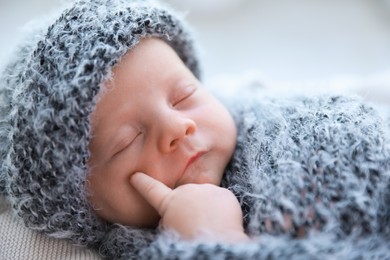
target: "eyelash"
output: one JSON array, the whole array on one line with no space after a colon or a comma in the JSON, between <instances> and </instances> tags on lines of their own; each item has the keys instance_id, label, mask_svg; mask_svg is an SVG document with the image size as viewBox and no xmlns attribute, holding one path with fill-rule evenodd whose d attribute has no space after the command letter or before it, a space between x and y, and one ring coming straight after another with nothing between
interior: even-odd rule
<instances>
[{"instance_id":1,"label":"eyelash","mask_svg":"<svg viewBox=\"0 0 390 260\"><path fill-rule=\"evenodd\" d=\"M195 85L188 85L188 86L182 89L182 93L179 96L179 98L176 98L172 105L174 108L182 102L186 100L190 97L196 92L197 88ZM117 151L114 155L115 156L122 153L125 150L138 138L138 136L142 134L141 130L135 137L130 140L127 139L129 138L126 138L121 142L125 144L123 146L121 145L122 148Z\"/></svg>"},{"instance_id":2,"label":"eyelash","mask_svg":"<svg viewBox=\"0 0 390 260\"><path fill-rule=\"evenodd\" d=\"M178 97L181 97L174 100L177 100L173 102L172 105L174 107L175 107L182 102L193 95L195 92L197 88L194 86L190 86L186 88L185 89L181 95Z\"/></svg>"},{"instance_id":3,"label":"eyelash","mask_svg":"<svg viewBox=\"0 0 390 260\"><path fill-rule=\"evenodd\" d=\"M122 142L124 144L123 146L121 145L120 147L123 147L117 151L114 155L115 156L121 153L129 147L138 137L141 133L140 131L135 137L129 140L127 139L129 138L125 138Z\"/></svg>"}]
</instances>

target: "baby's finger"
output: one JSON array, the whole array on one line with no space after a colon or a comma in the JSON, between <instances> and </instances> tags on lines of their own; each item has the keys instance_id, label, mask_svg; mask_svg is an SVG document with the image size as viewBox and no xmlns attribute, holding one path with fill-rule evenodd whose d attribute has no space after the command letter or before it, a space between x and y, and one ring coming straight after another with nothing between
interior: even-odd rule
<instances>
[{"instance_id":1,"label":"baby's finger","mask_svg":"<svg viewBox=\"0 0 390 260\"><path fill-rule=\"evenodd\" d=\"M163 201L169 196L172 191L169 187L157 180L141 172L137 172L131 177L130 181L133 186L144 198L152 207L156 209L161 216L163 215L165 210L163 207Z\"/></svg>"}]
</instances>

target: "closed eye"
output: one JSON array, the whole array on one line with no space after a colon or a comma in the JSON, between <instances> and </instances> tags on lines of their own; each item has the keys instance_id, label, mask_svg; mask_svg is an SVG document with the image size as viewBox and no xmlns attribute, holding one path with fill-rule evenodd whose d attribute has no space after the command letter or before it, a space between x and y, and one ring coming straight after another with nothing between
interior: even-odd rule
<instances>
[{"instance_id":1,"label":"closed eye","mask_svg":"<svg viewBox=\"0 0 390 260\"><path fill-rule=\"evenodd\" d=\"M186 100L194 94L197 89L197 88L195 85L191 84L192 85L188 85L177 92L175 96L174 101L172 104L173 107L175 107L181 103Z\"/></svg>"},{"instance_id":2,"label":"closed eye","mask_svg":"<svg viewBox=\"0 0 390 260\"><path fill-rule=\"evenodd\" d=\"M127 135L121 139L120 140L115 146L114 150L115 152L113 156L113 157L121 153L131 146L133 144L137 137L139 137L141 134L141 132L139 132L135 135Z\"/></svg>"}]
</instances>

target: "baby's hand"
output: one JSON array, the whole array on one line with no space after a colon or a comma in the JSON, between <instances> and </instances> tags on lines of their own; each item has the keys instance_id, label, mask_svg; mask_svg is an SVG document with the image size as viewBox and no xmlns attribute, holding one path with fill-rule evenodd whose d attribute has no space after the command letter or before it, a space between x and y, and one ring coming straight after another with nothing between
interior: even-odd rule
<instances>
[{"instance_id":1,"label":"baby's hand","mask_svg":"<svg viewBox=\"0 0 390 260\"><path fill-rule=\"evenodd\" d=\"M173 190L160 182L143 173L135 173L131 179L131 183L140 194L157 210L161 217L160 225L165 229L176 231L183 239L199 239L211 241L218 241L234 243L249 240L245 234L243 228L242 212L239 204L233 193L226 189L210 184L188 184L180 186Z\"/></svg>"}]
</instances>

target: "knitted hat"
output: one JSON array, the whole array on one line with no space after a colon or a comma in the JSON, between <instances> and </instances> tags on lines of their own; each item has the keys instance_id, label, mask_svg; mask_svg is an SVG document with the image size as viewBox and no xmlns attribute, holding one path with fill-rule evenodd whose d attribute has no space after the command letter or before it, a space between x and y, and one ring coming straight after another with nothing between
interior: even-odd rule
<instances>
[{"instance_id":1,"label":"knitted hat","mask_svg":"<svg viewBox=\"0 0 390 260\"><path fill-rule=\"evenodd\" d=\"M0 181L0 190L7 195L15 210L28 227L59 237L69 239L78 244L91 245L98 243L109 229L110 225L99 219L90 208L85 190L89 156L88 147L91 135L90 116L96 105L96 96L104 82L109 79L111 69L127 51L135 46L143 37L158 37L166 41L176 52L190 70L199 78L198 64L195 56L193 44L186 27L178 17L170 10L153 1L141 0L85 0L74 3L52 24L33 37L16 54L16 59L6 68L1 81L1 95L2 101L0 134L2 167Z\"/></svg>"}]
</instances>

